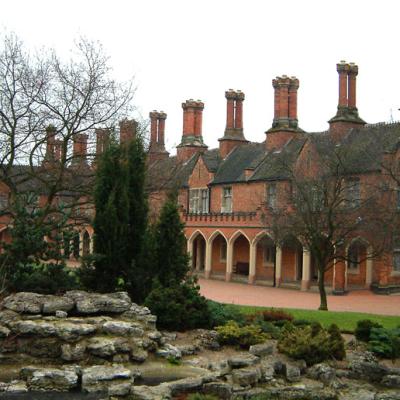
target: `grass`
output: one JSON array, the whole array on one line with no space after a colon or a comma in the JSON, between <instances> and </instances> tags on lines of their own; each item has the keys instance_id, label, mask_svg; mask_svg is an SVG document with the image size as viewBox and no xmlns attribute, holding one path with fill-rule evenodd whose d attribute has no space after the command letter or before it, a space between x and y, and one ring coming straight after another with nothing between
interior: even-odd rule
<instances>
[{"instance_id":1,"label":"grass","mask_svg":"<svg viewBox=\"0 0 400 400\"><path fill-rule=\"evenodd\" d=\"M384 328L391 329L400 326L400 317L394 316L387 316L363 313L353 312L323 311L283 308L283 310L293 315L295 319L302 319L312 321L318 321L323 327L328 327L332 324L336 324L342 332L352 333L356 327L358 320L369 319L372 321L380 323ZM229 305L236 308L244 314L252 314L263 310L270 309L270 308L265 307L245 306L237 305Z\"/></svg>"}]
</instances>

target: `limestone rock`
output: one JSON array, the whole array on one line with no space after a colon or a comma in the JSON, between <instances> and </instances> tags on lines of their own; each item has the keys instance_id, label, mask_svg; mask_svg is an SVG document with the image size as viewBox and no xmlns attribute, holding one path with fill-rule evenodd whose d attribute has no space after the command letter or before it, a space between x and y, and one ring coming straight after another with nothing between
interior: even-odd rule
<instances>
[{"instance_id":1,"label":"limestone rock","mask_svg":"<svg viewBox=\"0 0 400 400\"><path fill-rule=\"evenodd\" d=\"M147 334L147 337L151 340L156 341L154 342L160 343L162 336L162 334L160 332L156 331L152 331Z\"/></svg>"},{"instance_id":2,"label":"limestone rock","mask_svg":"<svg viewBox=\"0 0 400 400\"><path fill-rule=\"evenodd\" d=\"M145 361L148 357L148 352L145 350L138 347L131 349L130 359L135 362L141 363Z\"/></svg>"},{"instance_id":3,"label":"limestone rock","mask_svg":"<svg viewBox=\"0 0 400 400\"><path fill-rule=\"evenodd\" d=\"M135 400L167 400L171 399L171 390L167 384L163 384L156 386L147 386L143 385L139 386L131 386L131 394Z\"/></svg>"},{"instance_id":4,"label":"limestone rock","mask_svg":"<svg viewBox=\"0 0 400 400\"><path fill-rule=\"evenodd\" d=\"M230 384L222 382L211 382L203 385L203 392L207 394L213 395L219 399L230 399L232 395L232 387Z\"/></svg>"},{"instance_id":5,"label":"limestone rock","mask_svg":"<svg viewBox=\"0 0 400 400\"><path fill-rule=\"evenodd\" d=\"M274 346L272 342L267 342L263 343L250 346L249 351L252 354L260 357L272 354L274 350Z\"/></svg>"},{"instance_id":6,"label":"limestone rock","mask_svg":"<svg viewBox=\"0 0 400 400\"><path fill-rule=\"evenodd\" d=\"M175 347L181 352L182 356L194 355L198 353L199 349L198 346L192 345L183 345Z\"/></svg>"},{"instance_id":7,"label":"limestone rock","mask_svg":"<svg viewBox=\"0 0 400 400\"><path fill-rule=\"evenodd\" d=\"M82 370L82 390L88 392L92 392L107 391L109 384L126 383L132 383L132 373L129 369L119 366L107 367L109 366L91 366L93 367L86 368Z\"/></svg>"},{"instance_id":8,"label":"limestone rock","mask_svg":"<svg viewBox=\"0 0 400 400\"><path fill-rule=\"evenodd\" d=\"M45 390L50 391L68 391L78 386L78 375L74 371L70 370L64 370L52 368L46 369L38 369L33 372L28 378L27 383L29 390L37 390L41 391Z\"/></svg>"},{"instance_id":9,"label":"limestone rock","mask_svg":"<svg viewBox=\"0 0 400 400\"><path fill-rule=\"evenodd\" d=\"M218 332L213 330L204 330L201 329L197 330L198 333L196 337L200 345L206 349L213 350L218 350L220 349L220 345L218 341Z\"/></svg>"},{"instance_id":10,"label":"limestone rock","mask_svg":"<svg viewBox=\"0 0 400 400\"><path fill-rule=\"evenodd\" d=\"M140 324L121 321L107 321L102 325L102 329L104 333L114 335L120 335L139 336L143 336L144 332Z\"/></svg>"},{"instance_id":11,"label":"limestone rock","mask_svg":"<svg viewBox=\"0 0 400 400\"><path fill-rule=\"evenodd\" d=\"M359 360L353 360L349 363L349 367L354 378L366 380L372 382L380 382L384 376L388 373L388 368L382 365L377 362L371 362Z\"/></svg>"},{"instance_id":12,"label":"limestone rock","mask_svg":"<svg viewBox=\"0 0 400 400\"><path fill-rule=\"evenodd\" d=\"M18 292L20 293L13 294L5 298L2 303L3 307L10 310L14 311L18 313L36 314L40 314L42 311L42 295L34 293L26 292Z\"/></svg>"},{"instance_id":13,"label":"limestone rock","mask_svg":"<svg viewBox=\"0 0 400 400\"><path fill-rule=\"evenodd\" d=\"M75 299L77 312L84 315L102 313L122 313L128 310L131 306L131 300L126 292L120 292L108 294L91 294L83 292L77 293L66 292L66 296L71 297Z\"/></svg>"},{"instance_id":14,"label":"limestone rock","mask_svg":"<svg viewBox=\"0 0 400 400\"><path fill-rule=\"evenodd\" d=\"M295 365L291 364L287 363L289 364L286 364L286 378L288 382L299 382L301 378L301 372L299 367Z\"/></svg>"},{"instance_id":15,"label":"limestone rock","mask_svg":"<svg viewBox=\"0 0 400 400\"><path fill-rule=\"evenodd\" d=\"M255 364L259 362L259 357L253 355L248 353L241 353L239 354L234 356L228 359L228 365L232 368L240 368L250 366Z\"/></svg>"},{"instance_id":16,"label":"limestone rock","mask_svg":"<svg viewBox=\"0 0 400 400\"><path fill-rule=\"evenodd\" d=\"M166 358L171 357L178 359L182 358L182 354L180 350L176 347L172 345L167 343L161 348L157 350L156 355L162 357Z\"/></svg>"},{"instance_id":17,"label":"limestone rock","mask_svg":"<svg viewBox=\"0 0 400 400\"><path fill-rule=\"evenodd\" d=\"M308 369L307 375L311 378L317 380L318 380L326 384L329 384L336 376L336 370L328 365L324 363L320 363L315 365Z\"/></svg>"},{"instance_id":18,"label":"limestone rock","mask_svg":"<svg viewBox=\"0 0 400 400\"><path fill-rule=\"evenodd\" d=\"M66 361L80 361L84 359L85 358L85 354L86 346L83 344L78 343L76 344L63 344L61 347L62 355L61 353L61 358Z\"/></svg>"},{"instance_id":19,"label":"limestone rock","mask_svg":"<svg viewBox=\"0 0 400 400\"><path fill-rule=\"evenodd\" d=\"M267 382L269 382L273 380L274 379L275 371L273 364L270 362L262 362L260 366L262 377L261 375L261 380Z\"/></svg>"},{"instance_id":20,"label":"limestone rock","mask_svg":"<svg viewBox=\"0 0 400 400\"><path fill-rule=\"evenodd\" d=\"M111 384L108 388L108 395L111 396L126 396L130 393L131 387L131 383L129 382L121 382L123 383L119 383Z\"/></svg>"},{"instance_id":21,"label":"limestone rock","mask_svg":"<svg viewBox=\"0 0 400 400\"><path fill-rule=\"evenodd\" d=\"M400 376L398 375L387 375L385 376L384 376L381 382L382 385L392 388L396 388L400 389Z\"/></svg>"},{"instance_id":22,"label":"limestone rock","mask_svg":"<svg viewBox=\"0 0 400 400\"><path fill-rule=\"evenodd\" d=\"M56 328L55 328L54 324L40 320L20 320L10 324L10 327L13 333L24 335L35 335L43 337L54 336L56 332Z\"/></svg>"},{"instance_id":23,"label":"limestone rock","mask_svg":"<svg viewBox=\"0 0 400 400\"><path fill-rule=\"evenodd\" d=\"M8 336L9 335L11 331L6 326L0 325L0 338L4 338Z\"/></svg>"},{"instance_id":24,"label":"limestone rock","mask_svg":"<svg viewBox=\"0 0 400 400\"><path fill-rule=\"evenodd\" d=\"M387 391L379 393L376 394L374 400L400 400L400 391L396 390L392 390L394 391Z\"/></svg>"},{"instance_id":25,"label":"limestone rock","mask_svg":"<svg viewBox=\"0 0 400 400\"><path fill-rule=\"evenodd\" d=\"M42 314L54 314L58 311L62 311L67 312L71 311L74 307L75 303L71 298L63 296L46 295L41 298L42 306Z\"/></svg>"},{"instance_id":26,"label":"limestone rock","mask_svg":"<svg viewBox=\"0 0 400 400\"><path fill-rule=\"evenodd\" d=\"M63 319L67 318L68 317L68 313L64 311L60 310L57 310L55 313L56 318Z\"/></svg>"},{"instance_id":27,"label":"limestone rock","mask_svg":"<svg viewBox=\"0 0 400 400\"><path fill-rule=\"evenodd\" d=\"M177 395L181 393L196 391L200 390L202 386L203 382L201 378L187 378L181 379L168 383L168 385L170 389L173 396Z\"/></svg>"},{"instance_id":28,"label":"limestone rock","mask_svg":"<svg viewBox=\"0 0 400 400\"><path fill-rule=\"evenodd\" d=\"M13 381L6 383L2 384L0 387L0 392L6 392L14 395L19 394L26 393L28 390L26 383L27 382L22 381L14 380Z\"/></svg>"},{"instance_id":29,"label":"limestone rock","mask_svg":"<svg viewBox=\"0 0 400 400\"><path fill-rule=\"evenodd\" d=\"M66 341L73 341L78 340L82 336L86 336L96 332L96 326L90 324L84 323L75 323L67 320L64 322L60 322L55 325L56 332L57 336ZM83 321L78 321L81 322Z\"/></svg>"},{"instance_id":30,"label":"limestone rock","mask_svg":"<svg viewBox=\"0 0 400 400\"><path fill-rule=\"evenodd\" d=\"M247 386L251 385L252 386L259 382L262 376L260 368L252 367L246 367L248 368L243 368L237 369L232 371L232 374L233 382L239 385L243 386Z\"/></svg>"},{"instance_id":31,"label":"limestone rock","mask_svg":"<svg viewBox=\"0 0 400 400\"><path fill-rule=\"evenodd\" d=\"M95 337L88 340L87 348L90 353L97 356L102 357L108 357L113 355L117 353L117 351L114 344L114 340L108 338L100 337Z\"/></svg>"}]
</instances>

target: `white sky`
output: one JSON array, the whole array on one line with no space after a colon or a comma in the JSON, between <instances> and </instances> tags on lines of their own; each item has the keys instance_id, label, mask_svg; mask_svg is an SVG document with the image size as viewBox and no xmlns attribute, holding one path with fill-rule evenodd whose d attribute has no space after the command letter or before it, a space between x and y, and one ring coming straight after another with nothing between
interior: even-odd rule
<instances>
[{"instance_id":1,"label":"white sky","mask_svg":"<svg viewBox=\"0 0 400 400\"><path fill-rule=\"evenodd\" d=\"M337 62L341 60L358 63L357 103L361 118L370 123L400 119L400 22L400 2L396 0L296 0L290 1L238 0L116 0L112 1L94 0L1 0L0 26L4 30L13 31L30 47L52 46L63 53L72 47L73 40L82 35L101 42L110 56L116 77L122 80L134 75L137 88L135 105L146 118L151 109L164 110L168 115L166 123L166 142L168 151L179 143L182 133L182 102L189 98L200 99L206 103L203 118L203 137L210 148L216 147L225 127L226 107L224 92L230 88L242 90L246 96L244 107L244 126L246 138L253 141L264 141L264 132L271 126L273 115L273 91L271 81L277 75L296 75L300 80L298 111L300 127L308 131L327 130L327 122L336 112L338 93Z\"/></svg>"}]
</instances>

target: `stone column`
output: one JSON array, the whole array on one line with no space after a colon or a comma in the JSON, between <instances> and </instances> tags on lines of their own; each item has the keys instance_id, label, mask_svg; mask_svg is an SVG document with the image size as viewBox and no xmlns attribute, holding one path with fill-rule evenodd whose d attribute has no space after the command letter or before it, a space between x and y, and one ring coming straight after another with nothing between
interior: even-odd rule
<instances>
[{"instance_id":1,"label":"stone column","mask_svg":"<svg viewBox=\"0 0 400 400\"><path fill-rule=\"evenodd\" d=\"M205 278L208 279L209 279L211 275L212 257L212 242L208 241L206 242L205 257Z\"/></svg>"},{"instance_id":2,"label":"stone column","mask_svg":"<svg viewBox=\"0 0 400 400\"><path fill-rule=\"evenodd\" d=\"M201 243L202 243L200 240L196 239L196 271L200 271L201 267L202 255Z\"/></svg>"},{"instance_id":3,"label":"stone column","mask_svg":"<svg viewBox=\"0 0 400 400\"><path fill-rule=\"evenodd\" d=\"M188 240L187 243L187 252L189 256L189 268L192 269L193 267L193 241Z\"/></svg>"},{"instance_id":4,"label":"stone column","mask_svg":"<svg viewBox=\"0 0 400 400\"><path fill-rule=\"evenodd\" d=\"M89 244L89 250L90 254L93 254L94 243L93 240L93 235L89 236L90 239Z\"/></svg>"},{"instance_id":5,"label":"stone column","mask_svg":"<svg viewBox=\"0 0 400 400\"><path fill-rule=\"evenodd\" d=\"M230 281L232 276L233 266L233 249L234 241L233 243L230 239L227 243L227 247L226 266L226 278L225 276L226 281Z\"/></svg>"},{"instance_id":6,"label":"stone column","mask_svg":"<svg viewBox=\"0 0 400 400\"><path fill-rule=\"evenodd\" d=\"M373 251L371 247L368 247L367 250L366 269L366 277L365 286L368 290L369 289L372 283L373 263L373 259L371 258L372 254Z\"/></svg>"},{"instance_id":7,"label":"stone column","mask_svg":"<svg viewBox=\"0 0 400 400\"><path fill-rule=\"evenodd\" d=\"M251 242L249 246L249 272L248 283L250 284L254 284L256 276L256 257L257 243Z\"/></svg>"},{"instance_id":8,"label":"stone column","mask_svg":"<svg viewBox=\"0 0 400 400\"><path fill-rule=\"evenodd\" d=\"M333 285L333 292L339 294L344 293L347 287L346 270L346 265L345 261L341 260L335 260L334 264Z\"/></svg>"},{"instance_id":9,"label":"stone column","mask_svg":"<svg viewBox=\"0 0 400 400\"><path fill-rule=\"evenodd\" d=\"M281 278L282 270L282 250L280 246L276 246L276 260L275 275L275 279L276 287L278 287L280 286L282 277Z\"/></svg>"},{"instance_id":10,"label":"stone column","mask_svg":"<svg viewBox=\"0 0 400 400\"><path fill-rule=\"evenodd\" d=\"M303 268L302 273L301 290L304 291L308 290L310 286L311 265L311 261L310 252L306 249L303 248Z\"/></svg>"}]
</instances>

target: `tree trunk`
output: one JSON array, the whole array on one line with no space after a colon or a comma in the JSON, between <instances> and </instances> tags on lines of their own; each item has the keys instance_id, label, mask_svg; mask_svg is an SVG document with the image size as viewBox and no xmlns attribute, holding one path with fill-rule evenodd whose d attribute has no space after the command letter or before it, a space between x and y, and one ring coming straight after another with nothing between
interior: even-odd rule
<instances>
[{"instance_id":1,"label":"tree trunk","mask_svg":"<svg viewBox=\"0 0 400 400\"><path fill-rule=\"evenodd\" d=\"M326 311L328 310L327 301L327 297L325 287L324 276L325 272L325 268L320 266L318 266L319 274L318 284L320 296L320 305L319 310L323 310Z\"/></svg>"}]
</instances>

